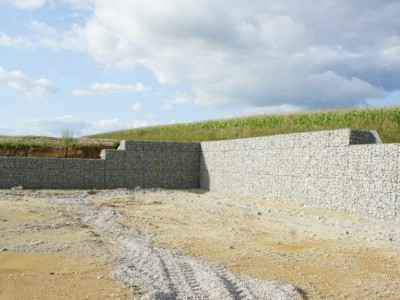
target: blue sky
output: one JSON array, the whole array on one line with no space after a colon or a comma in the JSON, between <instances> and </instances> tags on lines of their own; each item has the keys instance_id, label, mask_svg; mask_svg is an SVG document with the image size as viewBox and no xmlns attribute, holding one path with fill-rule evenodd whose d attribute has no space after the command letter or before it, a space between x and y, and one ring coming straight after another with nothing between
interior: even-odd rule
<instances>
[{"instance_id":1,"label":"blue sky","mask_svg":"<svg viewBox=\"0 0 400 300\"><path fill-rule=\"evenodd\" d=\"M0 135L40 135L59 136L67 129L77 136L130 128L265 113L269 114L335 108L400 105L400 2L381 0L327 0L311 1L283 0L279 1L263 0L240 1L236 0L167 0L0 0Z\"/></svg>"}]
</instances>

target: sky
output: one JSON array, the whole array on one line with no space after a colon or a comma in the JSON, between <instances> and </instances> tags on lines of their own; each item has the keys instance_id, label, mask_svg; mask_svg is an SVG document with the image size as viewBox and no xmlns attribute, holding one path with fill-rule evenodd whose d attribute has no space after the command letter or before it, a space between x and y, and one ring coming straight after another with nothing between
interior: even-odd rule
<instances>
[{"instance_id":1,"label":"sky","mask_svg":"<svg viewBox=\"0 0 400 300\"><path fill-rule=\"evenodd\" d=\"M131 128L260 114L284 113L335 108L359 108L400 105L400 1L378 0L279 0L192 0L0 0L0 135L43 135L59 137L67 130L76 137Z\"/></svg>"}]
</instances>

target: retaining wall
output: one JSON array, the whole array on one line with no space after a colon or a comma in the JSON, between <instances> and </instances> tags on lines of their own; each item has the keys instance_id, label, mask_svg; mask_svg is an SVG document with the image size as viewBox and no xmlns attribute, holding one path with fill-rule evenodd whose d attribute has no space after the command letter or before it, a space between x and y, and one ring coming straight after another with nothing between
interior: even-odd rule
<instances>
[{"instance_id":1,"label":"retaining wall","mask_svg":"<svg viewBox=\"0 0 400 300\"><path fill-rule=\"evenodd\" d=\"M137 186L148 188L154 187L183 189L199 187L199 159L200 143L153 142L131 141L123 141L118 150L102 150L101 159L70 159L48 158L24 158L0 157L0 189L11 188L20 185L24 188L37 189L41 188L56 189L92 189L133 188Z\"/></svg>"},{"instance_id":2,"label":"retaining wall","mask_svg":"<svg viewBox=\"0 0 400 300\"><path fill-rule=\"evenodd\" d=\"M246 195L259 196L291 203L301 206L311 206L332 209L336 209L393 220L400 220L400 144L375 144L374 135L368 131L344 129L340 130L293 134L276 136L201 143L200 187L207 190Z\"/></svg>"},{"instance_id":3,"label":"retaining wall","mask_svg":"<svg viewBox=\"0 0 400 300\"><path fill-rule=\"evenodd\" d=\"M74 189L89 189L134 188L138 186L146 188L167 188L182 189L199 188L231 194L257 196L284 201L301 206L311 206L330 209L337 209L390 220L400 220L400 144L376 144L376 136L368 131L344 129L339 130L303 133L266 137L210 142L192 143L123 141L118 150L103 150L100 159L13 158L9 157L0 157L0 188L9 188L21 185L25 188Z\"/></svg>"}]
</instances>

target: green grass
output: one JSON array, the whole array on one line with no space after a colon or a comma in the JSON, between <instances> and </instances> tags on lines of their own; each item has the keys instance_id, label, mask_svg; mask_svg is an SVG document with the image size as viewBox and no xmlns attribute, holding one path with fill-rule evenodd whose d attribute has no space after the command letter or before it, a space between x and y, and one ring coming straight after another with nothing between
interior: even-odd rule
<instances>
[{"instance_id":1,"label":"green grass","mask_svg":"<svg viewBox=\"0 0 400 300\"><path fill-rule=\"evenodd\" d=\"M62 144L67 147L70 147L75 145L74 142L73 133L68 129L64 131L63 131L61 135Z\"/></svg>"},{"instance_id":2,"label":"green grass","mask_svg":"<svg viewBox=\"0 0 400 300\"><path fill-rule=\"evenodd\" d=\"M218 120L212 120L201 122L150 127L112 132L88 136L91 138L105 138L117 140L151 140L174 141L201 141L230 139L272 135L301 132L348 128L371 130L377 130L383 142L388 143L400 143L400 106L394 107L369 109L335 110L279 115L260 115L249 117L237 118Z\"/></svg>"},{"instance_id":3,"label":"green grass","mask_svg":"<svg viewBox=\"0 0 400 300\"><path fill-rule=\"evenodd\" d=\"M10 141L6 140L4 141L0 141L0 149L6 149L4 150L14 149L18 149L30 147L36 147L43 146L42 144L38 143L33 143L30 141L26 141L22 140Z\"/></svg>"},{"instance_id":4,"label":"green grass","mask_svg":"<svg viewBox=\"0 0 400 300\"><path fill-rule=\"evenodd\" d=\"M113 140L102 140L83 138L74 138L70 135L65 135L60 138L47 137L43 136L19 136L15 137L5 136L0 136L0 149L8 150L15 149L20 149L32 147L71 147L75 146L80 147L113 148L118 148L119 144L119 141Z\"/></svg>"}]
</instances>

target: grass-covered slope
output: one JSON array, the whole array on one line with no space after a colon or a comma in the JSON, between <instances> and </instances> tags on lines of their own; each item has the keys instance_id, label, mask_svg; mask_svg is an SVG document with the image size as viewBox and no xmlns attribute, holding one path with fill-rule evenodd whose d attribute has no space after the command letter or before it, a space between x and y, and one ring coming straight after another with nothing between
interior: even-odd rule
<instances>
[{"instance_id":1,"label":"grass-covered slope","mask_svg":"<svg viewBox=\"0 0 400 300\"><path fill-rule=\"evenodd\" d=\"M18 149L30 147L93 147L102 148L100 147L111 148L118 148L119 142L112 140L105 139L81 138L58 138L42 136L0 136L0 148L5 150L10 149Z\"/></svg>"},{"instance_id":2,"label":"grass-covered slope","mask_svg":"<svg viewBox=\"0 0 400 300\"><path fill-rule=\"evenodd\" d=\"M346 128L350 128L372 130L377 130L383 142L387 143L400 142L400 106L386 108L343 110L336 110L280 115L260 115L249 117L215 120L192 123L158 126L112 132L90 136L92 138L106 138L116 140L151 140L174 141L198 141L217 140L241 138L291 133Z\"/></svg>"}]
</instances>

